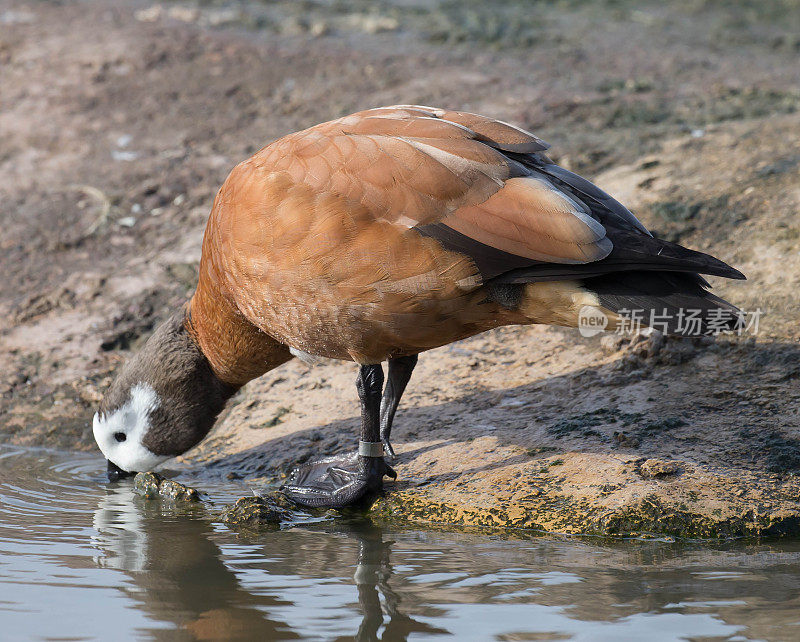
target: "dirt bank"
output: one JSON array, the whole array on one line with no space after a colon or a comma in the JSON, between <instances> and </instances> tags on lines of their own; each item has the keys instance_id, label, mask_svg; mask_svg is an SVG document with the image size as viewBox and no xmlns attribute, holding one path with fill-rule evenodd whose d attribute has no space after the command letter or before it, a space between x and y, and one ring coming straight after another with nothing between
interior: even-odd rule
<instances>
[{"instance_id":1,"label":"dirt bank","mask_svg":"<svg viewBox=\"0 0 800 642\"><path fill-rule=\"evenodd\" d=\"M798 26L780 12L791 4L693 2L653 5L559 3L530 5L367 3L344 5L281 3L27 3L0 1L0 288L0 438L7 443L91 449L90 416L116 368L193 289L203 227L214 193L234 163L284 133L367 106L396 103L435 104L484 112L525 126L552 143L556 160L591 177L626 203L652 228L691 247L710 251L746 272L747 283L713 283L720 293L749 311L761 310L758 336L724 338L713 344L611 336L583 338L577 332L539 327L503 329L423 355L395 424L399 481L374 510L428 522L521 526L568 532L624 533L643 530L693 536L800 533L800 335L796 289L800 286L800 91ZM294 361L245 387L208 440L186 459L213 474L277 480L295 460L352 449L358 422L353 364L307 366Z\"/></svg>"}]
</instances>

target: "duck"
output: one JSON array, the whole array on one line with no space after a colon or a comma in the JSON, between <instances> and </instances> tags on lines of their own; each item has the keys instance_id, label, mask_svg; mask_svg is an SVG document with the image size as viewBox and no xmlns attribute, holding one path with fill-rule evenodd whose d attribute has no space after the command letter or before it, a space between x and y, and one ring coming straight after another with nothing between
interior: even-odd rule
<instances>
[{"instance_id":1,"label":"duck","mask_svg":"<svg viewBox=\"0 0 800 642\"><path fill-rule=\"evenodd\" d=\"M203 238L198 283L191 299L156 328L139 352L123 365L93 417L93 435L107 462L109 480L151 469L199 444L210 431L229 399L246 384L294 358L354 361L361 418L360 436L353 452L310 461L294 468L281 490L301 506L337 508L368 502L382 492L385 477L395 478L391 432L396 410L421 353L501 326L536 324L578 327L589 311L607 331L621 327L635 310L653 328L658 318L664 332L702 335L742 319L740 309L712 293L704 275L744 280L744 274L717 258L654 236L628 209L590 181L556 164L547 154L549 145L523 128L479 114L417 105L395 105L358 112L281 137L239 164L229 174L214 200ZM687 332L686 310L694 320Z\"/></svg>"}]
</instances>

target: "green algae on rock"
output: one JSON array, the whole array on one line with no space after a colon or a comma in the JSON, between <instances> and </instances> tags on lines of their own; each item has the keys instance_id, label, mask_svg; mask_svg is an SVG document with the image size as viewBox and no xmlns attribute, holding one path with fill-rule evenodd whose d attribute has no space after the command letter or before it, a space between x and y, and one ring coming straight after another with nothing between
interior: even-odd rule
<instances>
[{"instance_id":1,"label":"green algae on rock","mask_svg":"<svg viewBox=\"0 0 800 642\"><path fill-rule=\"evenodd\" d=\"M233 505L225 508L220 517L223 522L228 525L261 526L265 526L278 529L283 521L288 521L291 517L290 513L269 497L259 496L243 496Z\"/></svg>"},{"instance_id":2,"label":"green algae on rock","mask_svg":"<svg viewBox=\"0 0 800 642\"><path fill-rule=\"evenodd\" d=\"M609 457L600 453L565 452L559 455L560 466L543 466L544 460L507 464L500 469L472 472L468 481L458 476L435 484L401 485L378 500L371 509L373 516L390 521L402 520L423 524L526 529L554 533L627 537L651 534L691 539L720 539L744 537L796 537L800 532L800 480L744 471L714 471L704 466L683 461L639 458L621 454Z\"/></svg>"},{"instance_id":3,"label":"green algae on rock","mask_svg":"<svg viewBox=\"0 0 800 642\"><path fill-rule=\"evenodd\" d=\"M151 472L143 472L136 475L134 479L134 488L135 492L148 499L154 499L159 497L169 499L174 501L197 502L200 500L199 493L196 489L181 484L172 480L166 479L157 473Z\"/></svg>"}]
</instances>

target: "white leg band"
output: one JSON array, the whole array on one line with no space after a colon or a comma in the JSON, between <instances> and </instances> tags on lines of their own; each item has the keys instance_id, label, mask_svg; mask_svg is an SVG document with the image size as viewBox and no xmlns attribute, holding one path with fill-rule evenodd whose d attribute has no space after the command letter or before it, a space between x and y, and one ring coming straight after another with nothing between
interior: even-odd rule
<instances>
[{"instance_id":1,"label":"white leg band","mask_svg":"<svg viewBox=\"0 0 800 642\"><path fill-rule=\"evenodd\" d=\"M359 441L358 455L372 457L383 457L384 453L383 444L382 442L375 442Z\"/></svg>"}]
</instances>

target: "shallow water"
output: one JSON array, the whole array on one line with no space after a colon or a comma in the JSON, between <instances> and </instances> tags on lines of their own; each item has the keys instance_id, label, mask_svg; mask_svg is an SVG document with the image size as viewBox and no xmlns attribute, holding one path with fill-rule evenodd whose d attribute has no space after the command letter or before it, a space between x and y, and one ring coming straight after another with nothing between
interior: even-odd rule
<instances>
[{"instance_id":1,"label":"shallow water","mask_svg":"<svg viewBox=\"0 0 800 642\"><path fill-rule=\"evenodd\" d=\"M531 536L520 533L489 535L417 530L382 529L373 524L342 519L310 520L280 531L238 535L213 519L221 504L249 491L246 487L191 479L210 494L210 502L186 511L133 495L129 482L108 486L102 474L103 460L93 455L10 448L0 450L0 639L143 640L223 639L422 640L454 637L460 640L800 640L800 543L708 545L635 540L614 542Z\"/></svg>"}]
</instances>

